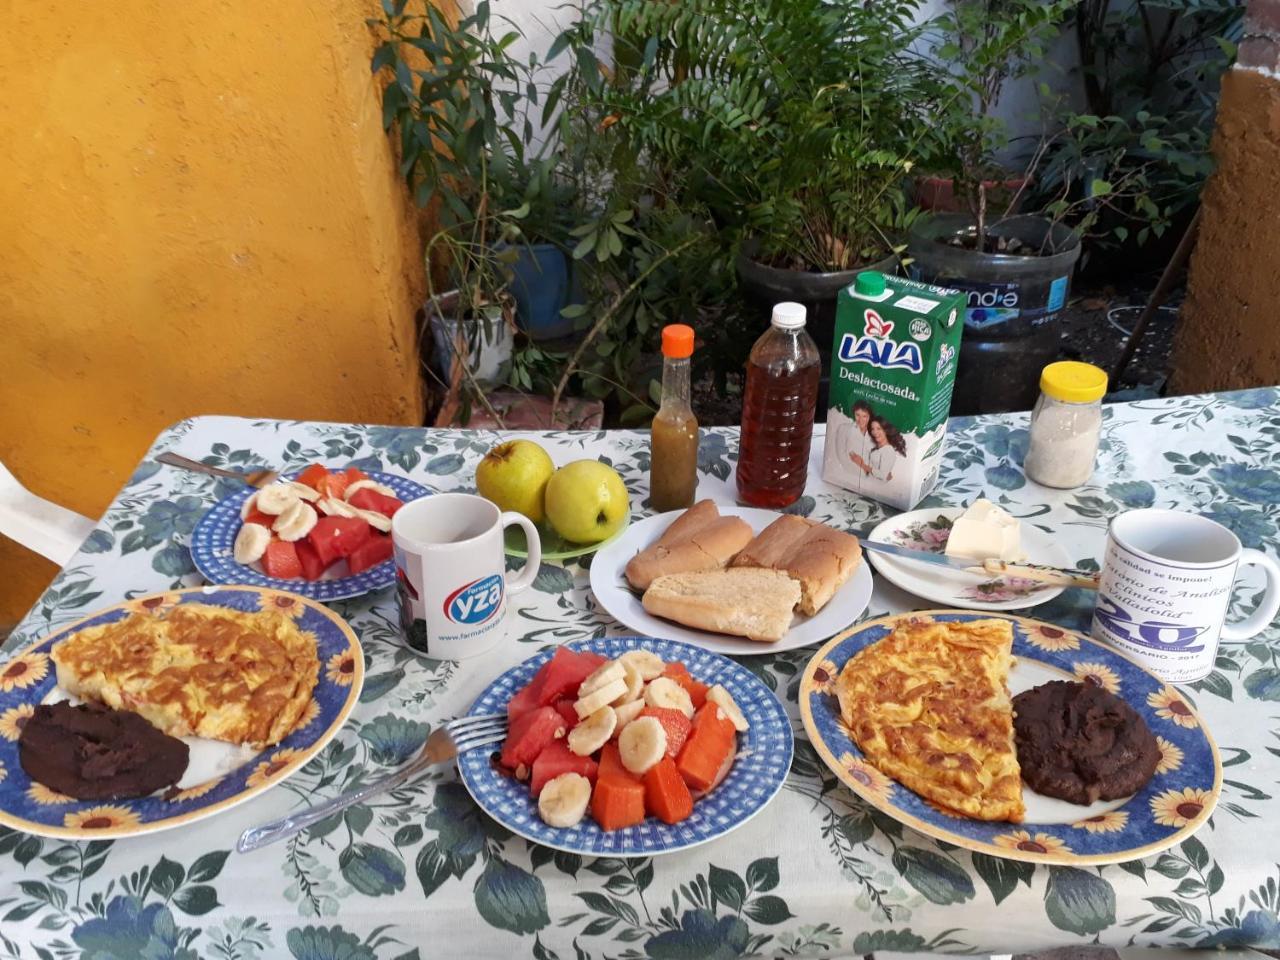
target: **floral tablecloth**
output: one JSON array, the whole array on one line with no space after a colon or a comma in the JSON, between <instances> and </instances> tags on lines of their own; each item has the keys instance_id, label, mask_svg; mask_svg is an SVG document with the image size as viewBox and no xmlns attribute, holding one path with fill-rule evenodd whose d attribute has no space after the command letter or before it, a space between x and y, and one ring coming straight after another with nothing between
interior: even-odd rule
<instances>
[{"instance_id":1,"label":"floral tablecloth","mask_svg":"<svg viewBox=\"0 0 1280 960\"><path fill-rule=\"evenodd\" d=\"M587 568L575 563L542 566L533 590L512 599L509 644L484 660L461 665L418 658L398 635L391 592L332 605L357 629L363 644L367 679L357 710L336 741L297 775L264 796L192 827L140 839L71 843L0 830L0 957L191 957L380 960L405 957L676 958L716 960L744 955L838 957L881 951L1011 952L1070 944L1280 947L1280 629L1222 648L1214 674L1182 692L1198 706L1221 747L1227 777L1217 812L1196 836L1157 858L1102 868L1038 867L971 854L917 835L858 802L820 765L795 715L797 678L810 653L799 651L744 660L784 697L796 726L797 756L786 788L763 814L720 842L672 856L627 862L554 853L509 835L477 809L450 770L441 770L284 843L242 856L232 851L240 831L379 774L416 749L431 728L464 710L492 676L549 644L624 630L598 608L587 586ZM1073 491L1052 491L1025 480L1026 414L954 420L941 481L929 504L964 504L983 494L1054 532L1080 567L1096 567L1108 518L1126 508L1159 505L1205 513L1232 528L1246 545L1276 553L1280 540L1280 392L1263 389L1108 406L1103 451L1092 484ZM201 513L229 486L153 463L153 454L170 449L217 465L299 467L314 460L403 472L436 490L471 489L476 462L497 438L493 433L199 417L163 432L86 543L10 638L9 652L94 609L141 594L197 582L185 543ZM634 513L645 514L649 440L642 431L538 434L558 463L589 456L614 463L632 491ZM886 508L826 486L819 480L820 434L802 511L862 533L884 518ZM715 428L702 433L700 495L731 503L736 430ZM1087 630L1091 596L1073 589L1035 611L1041 618ZM878 579L867 617L927 606ZM1258 584L1246 580L1233 603L1248 604Z\"/></svg>"}]
</instances>

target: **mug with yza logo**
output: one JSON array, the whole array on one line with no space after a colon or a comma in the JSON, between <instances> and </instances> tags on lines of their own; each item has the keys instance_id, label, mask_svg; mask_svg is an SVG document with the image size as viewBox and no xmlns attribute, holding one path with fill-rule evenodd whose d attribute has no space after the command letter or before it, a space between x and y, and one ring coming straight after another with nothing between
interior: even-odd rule
<instances>
[{"instance_id":1,"label":"mug with yza logo","mask_svg":"<svg viewBox=\"0 0 1280 960\"><path fill-rule=\"evenodd\" d=\"M492 502L469 493L434 494L405 504L393 515L392 530L400 623L410 646L417 652L437 659L458 660L483 654L493 648L505 635L506 595L530 587L539 569L541 557L540 539L535 525L522 514L500 511ZM513 523L523 527L526 537L529 557L520 575L508 581L505 567L504 530Z\"/></svg>"},{"instance_id":2,"label":"mug with yza logo","mask_svg":"<svg viewBox=\"0 0 1280 960\"><path fill-rule=\"evenodd\" d=\"M1116 516L1109 529L1091 635L1116 647L1169 683L1187 683L1202 679L1212 672L1220 638L1235 641L1248 639L1267 627L1280 609L1280 565L1259 550L1244 549L1234 533L1208 518L1166 509L1139 509ZM1259 566L1267 583L1255 610L1238 623L1225 623L1238 569L1243 566Z\"/></svg>"}]
</instances>

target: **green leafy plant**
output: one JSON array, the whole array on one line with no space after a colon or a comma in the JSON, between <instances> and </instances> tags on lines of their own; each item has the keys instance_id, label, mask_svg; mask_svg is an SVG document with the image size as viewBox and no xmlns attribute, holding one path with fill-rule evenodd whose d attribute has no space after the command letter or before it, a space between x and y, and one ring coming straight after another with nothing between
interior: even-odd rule
<instances>
[{"instance_id":1,"label":"green leafy plant","mask_svg":"<svg viewBox=\"0 0 1280 960\"><path fill-rule=\"evenodd\" d=\"M993 182L1001 182L1009 175L996 157L1009 143L1006 122L994 112L1007 82L1035 71L1064 16L1078 0L952 0L929 26L936 53L958 95L948 101L949 109L938 117L939 167L954 177L957 195L963 197L975 222L974 239L976 250L987 250L988 202ZM1010 208L1020 197L1020 190L1009 203Z\"/></svg>"},{"instance_id":2,"label":"green leafy plant","mask_svg":"<svg viewBox=\"0 0 1280 960\"><path fill-rule=\"evenodd\" d=\"M1132 236L1139 245L1164 233L1181 213L1195 204L1212 165L1208 147L1217 105L1220 77L1234 58L1236 43L1241 36L1244 4L1239 0L1137 0L1131 4L1107 0L1081 0L1068 18L1080 50L1087 109L1079 111L1060 101L1050 111L1063 127L1045 152L1038 172L1036 201L1057 215L1069 216L1078 228L1105 244L1123 243Z\"/></svg>"},{"instance_id":3,"label":"green leafy plant","mask_svg":"<svg viewBox=\"0 0 1280 960\"><path fill-rule=\"evenodd\" d=\"M757 259L800 270L839 270L884 257L914 214L904 191L904 178L914 167L932 130L930 118L944 92L930 63L915 51L917 0L833 4L818 0L683 0L679 3L635 3L630 0L586 0L580 23L563 38L579 65L579 95L599 119L599 136L609 141L627 169L650 168L660 182L679 187L663 200L687 210L705 211L731 245L749 237ZM611 71L596 63L595 50L605 34L613 37L615 63Z\"/></svg>"}]
</instances>

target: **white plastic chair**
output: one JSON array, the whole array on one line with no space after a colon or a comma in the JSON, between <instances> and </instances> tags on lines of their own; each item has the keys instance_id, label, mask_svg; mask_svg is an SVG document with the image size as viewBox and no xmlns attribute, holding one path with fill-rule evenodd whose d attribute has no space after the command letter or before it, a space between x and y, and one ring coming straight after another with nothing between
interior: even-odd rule
<instances>
[{"instance_id":1,"label":"white plastic chair","mask_svg":"<svg viewBox=\"0 0 1280 960\"><path fill-rule=\"evenodd\" d=\"M26 489L0 461L0 533L61 566L67 563L94 529L95 522L71 510L37 496Z\"/></svg>"}]
</instances>

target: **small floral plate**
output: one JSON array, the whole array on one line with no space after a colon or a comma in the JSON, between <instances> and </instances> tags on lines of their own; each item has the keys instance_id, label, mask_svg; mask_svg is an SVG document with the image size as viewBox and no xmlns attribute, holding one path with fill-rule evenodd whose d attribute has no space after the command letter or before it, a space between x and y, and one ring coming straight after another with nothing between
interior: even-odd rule
<instances>
[{"instance_id":1,"label":"small floral plate","mask_svg":"<svg viewBox=\"0 0 1280 960\"><path fill-rule=\"evenodd\" d=\"M866 554L884 578L904 590L934 603L975 610L1017 610L1039 605L1059 595L1064 588L1017 577L992 577L935 564L915 563L868 550ZM868 539L931 553L944 553L953 522L965 511L961 507L939 507L903 513L884 521L873 529ZM1021 529L1023 547L1030 562L1068 569L1074 565L1065 550L1047 533L1024 520Z\"/></svg>"},{"instance_id":2,"label":"small floral plate","mask_svg":"<svg viewBox=\"0 0 1280 960\"><path fill-rule=\"evenodd\" d=\"M885 617L860 624L820 648L801 675L799 699L802 721L816 752L837 777L863 800L907 826L936 839L991 856L1030 862L1077 865L1118 863L1150 856L1185 840L1209 819L1221 792L1223 772L1218 749L1200 717L1179 692L1122 655L1085 636L1039 621L1011 616L1015 664L1008 680L1013 695L1053 679L1092 681L1126 700L1143 718L1157 738L1161 754L1154 777L1142 790L1126 799L1099 802L1085 807L1046 797L1023 788L1026 816L1021 824L979 821L940 809L868 764L843 723L835 688L839 672L851 657L909 620L964 622L993 616L964 611L936 610Z\"/></svg>"},{"instance_id":3,"label":"small floral plate","mask_svg":"<svg viewBox=\"0 0 1280 960\"><path fill-rule=\"evenodd\" d=\"M234 541L242 525L240 511L245 502L256 490L246 487L221 500L206 512L196 526L190 540L190 551L197 570L210 584L243 584L289 591L319 601L328 602L355 597L391 586L395 581L395 564L391 559L354 575L346 573L346 560L340 560L319 580L296 579L284 580L270 577L256 567L237 563L233 555ZM405 502L428 495L431 491L417 483L399 475L366 471L369 478L393 489L397 497ZM284 478L296 479L296 474Z\"/></svg>"},{"instance_id":4,"label":"small floral plate","mask_svg":"<svg viewBox=\"0 0 1280 960\"><path fill-rule=\"evenodd\" d=\"M563 538L545 521L537 525L540 538L541 553L543 561L561 561L583 557L594 553L610 544L623 535L630 525L630 516L628 515L619 529L605 540L589 544L576 543ZM522 528L516 524L507 528L504 535L504 548L506 555L518 558L526 558L528 554L526 537Z\"/></svg>"},{"instance_id":5,"label":"small floral plate","mask_svg":"<svg viewBox=\"0 0 1280 960\"><path fill-rule=\"evenodd\" d=\"M602 831L588 815L574 828L554 828L543 822L526 784L496 771L487 748L462 753L458 762L461 779L479 806L494 820L521 837L554 849L595 857L648 857L683 850L714 840L742 826L769 804L785 782L794 752L792 728L783 705L769 688L746 668L725 657L679 641L634 637L607 637L574 642L571 647L614 658L630 650L647 649L666 661L682 661L696 679L708 684L722 683L748 718L749 730L739 735L738 756L724 782L696 803L691 817L673 826L650 817L636 826L614 831ZM554 651L548 649L499 676L480 695L468 715L504 712L511 697L527 684Z\"/></svg>"},{"instance_id":6,"label":"small floral plate","mask_svg":"<svg viewBox=\"0 0 1280 960\"><path fill-rule=\"evenodd\" d=\"M344 620L321 604L296 595L253 587L230 586L189 589L145 596L99 611L62 629L0 663L0 824L36 835L83 840L140 835L197 822L236 805L276 785L302 767L334 738L356 703L362 687L364 663L359 640ZM109 801L77 801L31 780L18 762L18 741L22 726L38 704L67 699L59 687L49 652L56 643L88 628L120 620L134 613L159 615L176 606L189 603L252 612L270 608L292 617L303 631L315 637L321 667L311 704L292 733L279 743L262 751L195 737L183 738L190 748L190 763L173 796L158 793L138 799Z\"/></svg>"}]
</instances>

